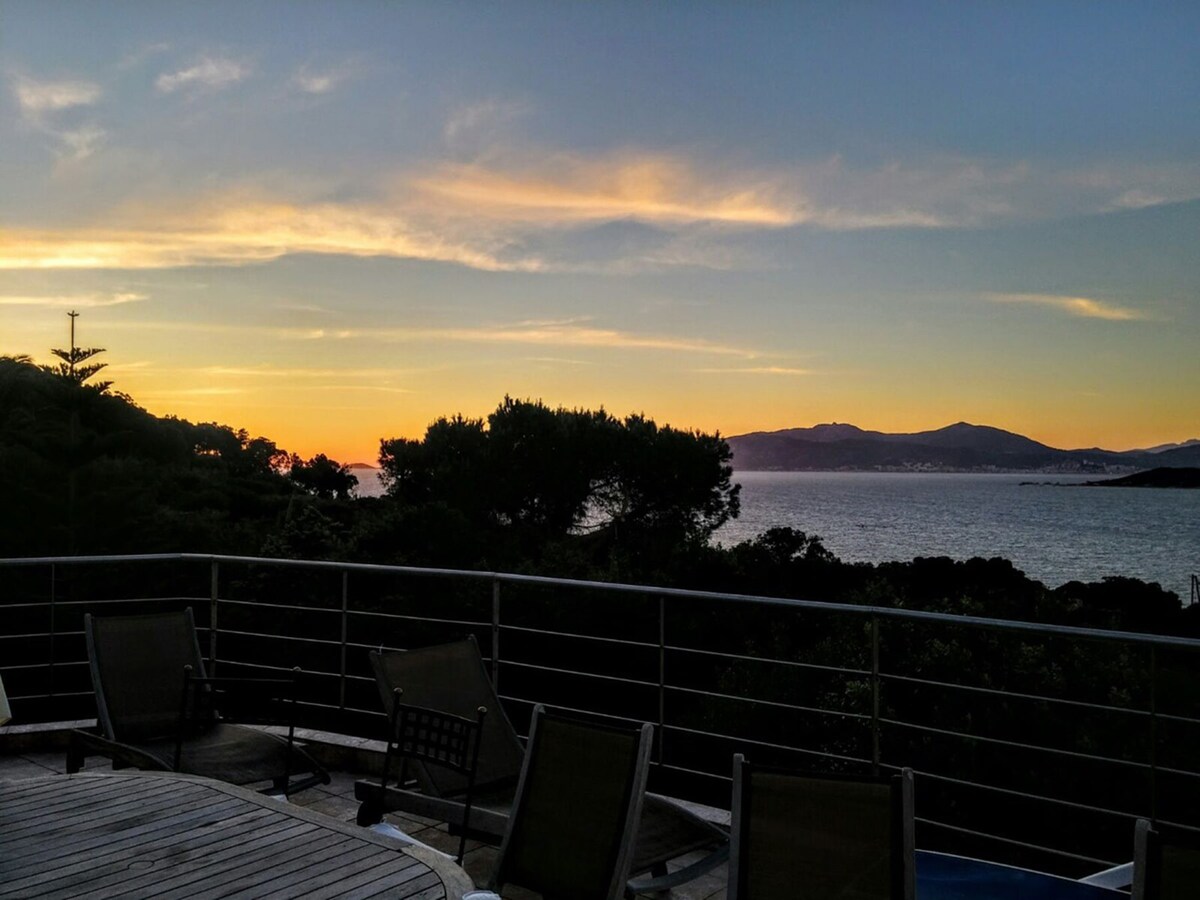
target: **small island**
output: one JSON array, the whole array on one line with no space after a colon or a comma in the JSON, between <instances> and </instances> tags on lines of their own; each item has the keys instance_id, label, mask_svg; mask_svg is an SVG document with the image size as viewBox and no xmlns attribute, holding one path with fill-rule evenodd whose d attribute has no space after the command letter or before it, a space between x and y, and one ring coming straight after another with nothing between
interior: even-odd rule
<instances>
[{"instance_id":1,"label":"small island","mask_svg":"<svg viewBox=\"0 0 1200 900\"><path fill-rule=\"evenodd\" d=\"M1200 489L1200 467L1180 468L1160 467L1113 479L1085 482L1082 486L1111 487Z\"/></svg>"}]
</instances>

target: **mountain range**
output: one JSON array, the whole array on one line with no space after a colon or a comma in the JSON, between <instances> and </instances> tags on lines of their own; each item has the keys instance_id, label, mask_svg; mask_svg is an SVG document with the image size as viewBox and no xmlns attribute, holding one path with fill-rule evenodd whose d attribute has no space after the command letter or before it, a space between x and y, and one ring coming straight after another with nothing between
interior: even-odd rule
<instances>
[{"instance_id":1,"label":"mountain range","mask_svg":"<svg viewBox=\"0 0 1200 900\"><path fill-rule=\"evenodd\" d=\"M864 430L853 425L836 423L734 436L726 439L733 452L733 466L739 470L785 470L966 471L1121 473L1156 467L1200 467L1200 439L1139 450L1114 451L1097 448L1065 450L1051 447L1024 436L993 427L960 422L937 430L896 434Z\"/></svg>"}]
</instances>

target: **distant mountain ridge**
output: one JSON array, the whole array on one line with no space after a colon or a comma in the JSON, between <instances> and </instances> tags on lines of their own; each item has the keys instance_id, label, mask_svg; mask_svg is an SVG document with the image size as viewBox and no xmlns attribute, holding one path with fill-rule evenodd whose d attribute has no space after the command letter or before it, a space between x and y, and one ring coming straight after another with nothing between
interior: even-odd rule
<instances>
[{"instance_id":1,"label":"distant mountain ridge","mask_svg":"<svg viewBox=\"0 0 1200 900\"><path fill-rule=\"evenodd\" d=\"M960 422L939 429L914 433L888 433L865 430L847 423L827 423L811 427L752 433L726 438L734 454L733 465L737 470L774 470L975 471L1119 473L1154 467L1183 467L1200 465L1200 440L1134 451L1112 451L1099 448L1062 450L999 428Z\"/></svg>"}]
</instances>

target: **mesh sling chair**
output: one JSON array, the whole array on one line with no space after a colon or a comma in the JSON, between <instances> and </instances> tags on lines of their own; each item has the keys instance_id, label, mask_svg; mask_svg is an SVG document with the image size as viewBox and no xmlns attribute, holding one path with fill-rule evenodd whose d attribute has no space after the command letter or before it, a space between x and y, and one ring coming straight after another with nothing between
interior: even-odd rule
<instances>
[{"instance_id":1,"label":"mesh sling chair","mask_svg":"<svg viewBox=\"0 0 1200 900\"><path fill-rule=\"evenodd\" d=\"M915 859L912 772L906 769L894 777L819 776L749 765L741 754L736 754L733 769L732 845L728 875L727 900L793 900L810 897L825 900L913 900L915 893Z\"/></svg>"},{"instance_id":2,"label":"mesh sling chair","mask_svg":"<svg viewBox=\"0 0 1200 900\"><path fill-rule=\"evenodd\" d=\"M1193 900L1200 895L1200 837L1178 829L1164 829L1152 826L1146 819L1139 819L1135 826L1132 900Z\"/></svg>"},{"instance_id":3,"label":"mesh sling chair","mask_svg":"<svg viewBox=\"0 0 1200 900\"><path fill-rule=\"evenodd\" d=\"M395 687L403 688L406 701L469 718L480 705L490 710L482 729L480 759L469 826L470 836L496 844L502 839L524 756L524 747L497 697L474 636L459 641L413 650L369 654L386 710ZM728 836L723 830L664 797L649 793L644 800L630 872L639 876L629 883L634 892L663 890L687 882L725 862L729 854ZM419 791L364 781L356 782L356 797L361 801L358 820L363 826L378 822L386 811L399 810L445 821L455 827L463 827L463 797L467 780L457 772L418 762L411 767ZM668 873L667 862L695 851L704 851L699 861Z\"/></svg>"},{"instance_id":4,"label":"mesh sling chair","mask_svg":"<svg viewBox=\"0 0 1200 900\"><path fill-rule=\"evenodd\" d=\"M177 612L135 616L102 617L85 616L85 630L100 732L72 731L67 757L67 772L78 772L86 756L97 755L111 759L115 768L131 767L182 772L242 785L270 781L264 792L289 793L331 780L327 772L294 743L291 724L285 738L223 720L222 716L239 693L253 694L259 707L249 719L268 722L267 709L287 707L293 684L287 679L207 679L190 608ZM307 777L293 780L292 773L309 773Z\"/></svg>"},{"instance_id":5,"label":"mesh sling chair","mask_svg":"<svg viewBox=\"0 0 1200 900\"><path fill-rule=\"evenodd\" d=\"M534 708L528 747L512 809L491 883L493 890L511 884L535 891L547 900L619 900L624 895L649 762L653 730L649 723L636 728L591 724L548 713L540 705ZM463 898L490 898L496 895L478 891Z\"/></svg>"}]
</instances>

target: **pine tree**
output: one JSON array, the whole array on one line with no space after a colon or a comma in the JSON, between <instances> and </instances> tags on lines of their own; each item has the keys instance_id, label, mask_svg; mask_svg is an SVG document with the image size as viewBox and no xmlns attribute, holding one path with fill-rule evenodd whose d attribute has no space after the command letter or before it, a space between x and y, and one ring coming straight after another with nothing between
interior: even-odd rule
<instances>
[{"instance_id":1,"label":"pine tree","mask_svg":"<svg viewBox=\"0 0 1200 900\"><path fill-rule=\"evenodd\" d=\"M75 320L80 314L72 310L68 314L71 319L71 349L52 348L50 352L63 361L56 366L50 366L46 368L64 378L80 385L105 367L106 363L83 363L99 354L105 352L105 348L80 348L75 345ZM103 394L111 385L112 381L101 381L88 386Z\"/></svg>"}]
</instances>

